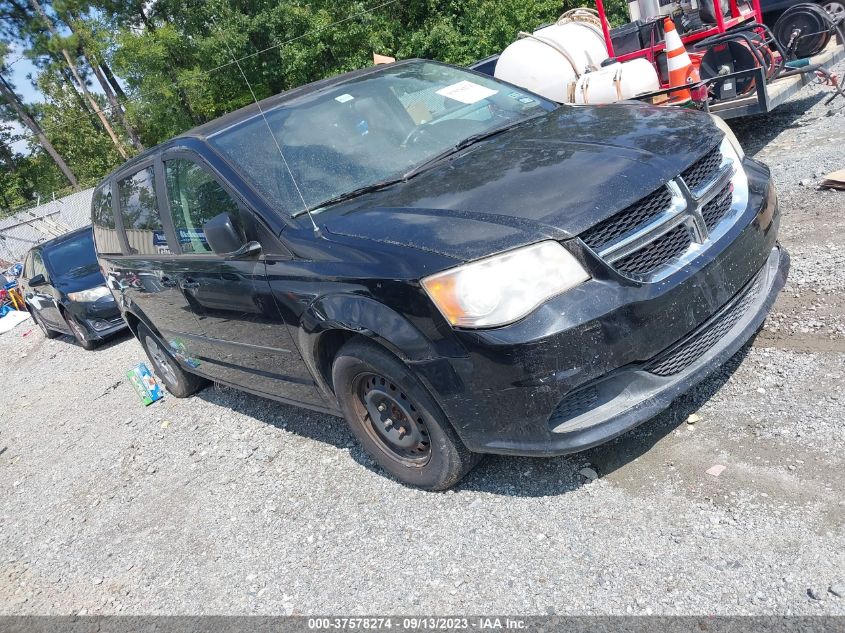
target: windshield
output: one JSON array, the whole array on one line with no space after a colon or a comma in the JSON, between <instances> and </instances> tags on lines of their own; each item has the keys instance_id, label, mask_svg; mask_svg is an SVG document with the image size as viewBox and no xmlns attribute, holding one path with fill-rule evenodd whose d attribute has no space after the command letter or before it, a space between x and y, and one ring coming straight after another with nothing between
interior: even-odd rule
<instances>
[{"instance_id":1,"label":"windshield","mask_svg":"<svg viewBox=\"0 0 845 633\"><path fill-rule=\"evenodd\" d=\"M91 231L88 230L75 236L44 248L43 254L49 268L54 277L76 277L88 274L98 269L98 265Z\"/></svg>"},{"instance_id":2,"label":"windshield","mask_svg":"<svg viewBox=\"0 0 845 633\"><path fill-rule=\"evenodd\" d=\"M296 214L303 212L301 194L310 210L345 193L399 178L466 139L514 124L555 108L553 103L494 80L455 68L431 62L419 62L386 67L382 70L293 100L265 112L267 121L283 154L283 159L260 114L212 136L211 141L267 199L284 212ZM285 161L293 174L295 182L290 177Z\"/></svg>"}]
</instances>

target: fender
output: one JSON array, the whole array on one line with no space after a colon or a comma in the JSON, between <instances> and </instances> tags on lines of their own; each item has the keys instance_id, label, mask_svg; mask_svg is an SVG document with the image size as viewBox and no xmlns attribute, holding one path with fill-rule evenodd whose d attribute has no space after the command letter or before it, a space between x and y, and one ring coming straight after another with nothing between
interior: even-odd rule
<instances>
[{"instance_id":1,"label":"fender","mask_svg":"<svg viewBox=\"0 0 845 633\"><path fill-rule=\"evenodd\" d=\"M302 314L297 334L297 342L304 361L313 375L324 389L317 352L319 339L325 332L341 330L365 336L373 340L407 363L430 360L440 357L431 341L417 328L404 317L384 304L365 296L354 294L332 294L320 297L310 304Z\"/></svg>"},{"instance_id":2,"label":"fender","mask_svg":"<svg viewBox=\"0 0 845 633\"><path fill-rule=\"evenodd\" d=\"M126 317L130 315L138 322L143 324L163 342L165 340L161 332L135 303L130 301L125 301L121 295L121 299L118 301L121 313L128 326L133 335L137 340L137 328L130 326L130 320Z\"/></svg>"}]
</instances>

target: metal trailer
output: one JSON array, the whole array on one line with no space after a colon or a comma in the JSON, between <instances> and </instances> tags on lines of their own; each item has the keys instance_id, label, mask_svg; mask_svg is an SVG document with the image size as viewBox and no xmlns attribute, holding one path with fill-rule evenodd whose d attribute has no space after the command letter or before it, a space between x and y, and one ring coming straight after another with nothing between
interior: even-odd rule
<instances>
[{"instance_id":1,"label":"metal trailer","mask_svg":"<svg viewBox=\"0 0 845 633\"><path fill-rule=\"evenodd\" d=\"M692 84L690 88L701 87L705 89L718 82L748 78L753 78L754 90L729 99L703 99L695 106L714 113L725 119L770 112L789 99L805 86L816 81L819 75L832 78L826 69L845 58L845 49L843 45L843 28L841 24L834 30L835 36L825 49L808 60L806 65L800 68L785 67L775 77L767 77L766 69L761 66L714 77ZM740 8L738 0L730 0L730 17L723 16L719 8L720 0L708 0L713 2L717 22L714 26L685 34L681 38L685 46L694 46L706 40L738 29L753 30L757 29L766 36L772 37L767 27L762 24L759 0L752 0L751 4ZM627 61L637 58L645 58L656 65L658 57L665 47L663 42L657 42L646 48L616 56L617 61ZM610 57L615 57L610 27L604 8L603 0L596 0L597 10ZM493 76L499 55L494 55L470 65L471 69ZM659 91L635 97L639 100L652 100L661 95L667 95L678 89L664 83ZM838 95L845 96L841 86L833 79L835 91L829 101Z\"/></svg>"}]
</instances>

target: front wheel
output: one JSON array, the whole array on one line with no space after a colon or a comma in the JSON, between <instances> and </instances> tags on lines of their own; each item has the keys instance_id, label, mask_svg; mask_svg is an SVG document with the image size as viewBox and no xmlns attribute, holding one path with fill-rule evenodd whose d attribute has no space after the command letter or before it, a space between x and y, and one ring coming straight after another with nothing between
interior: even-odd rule
<instances>
[{"instance_id":1,"label":"front wheel","mask_svg":"<svg viewBox=\"0 0 845 633\"><path fill-rule=\"evenodd\" d=\"M86 350L92 350L97 346L97 342L89 340L83 326L78 322L76 318L69 314L65 314L64 318L76 341Z\"/></svg>"},{"instance_id":2,"label":"front wheel","mask_svg":"<svg viewBox=\"0 0 845 633\"><path fill-rule=\"evenodd\" d=\"M354 339L342 347L334 361L332 375L336 396L351 430L368 454L383 468L403 483L429 490L444 490L454 485L478 463L480 456L472 453L463 445L443 412L424 387L401 362L386 351L367 341Z\"/></svg>"},{"instance_id":3,"label":"front wheel","mask_svg":"<svg viewBox=\"0 0 845 633\"><path fill-rule=\"evenodd\" d=\"M145 351L153 367L156 374L170 394L178 398L185 398L191 396L205 385L207 380L183 370L176 360L164 347L145 324L139 324L137 330L137 337Z\"/></svg>"}]
</instances>

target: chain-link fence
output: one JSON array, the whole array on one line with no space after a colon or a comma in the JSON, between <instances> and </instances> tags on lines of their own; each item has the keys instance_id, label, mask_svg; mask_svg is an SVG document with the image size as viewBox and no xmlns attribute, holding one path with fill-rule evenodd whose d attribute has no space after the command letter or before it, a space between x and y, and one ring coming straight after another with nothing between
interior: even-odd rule
<instances>
[{"instance_id":1,"label":"chain-link fence","mask_svg":"<svg viewBox=\"0 0 845 633\"><path fill-rule=\"evenodd\" d=\"M59 197L24 210L19 210L13 215L0 219L0 259L10 263L21 261L26 252L33 246L69 231L90 224L91 212L91 200L94 188L90 188L63 197Z\"/></svg>"}]
</instances>

